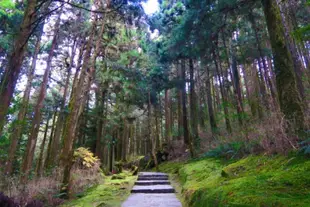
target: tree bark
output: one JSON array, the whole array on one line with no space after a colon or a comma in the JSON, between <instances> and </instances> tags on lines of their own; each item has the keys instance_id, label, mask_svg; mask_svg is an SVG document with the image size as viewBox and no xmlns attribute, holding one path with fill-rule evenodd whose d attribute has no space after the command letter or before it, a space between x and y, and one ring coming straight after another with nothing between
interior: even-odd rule
<instances>
[{"instance_id":1,"label":"tree bark","mask_svg":"<svg viewBox=\"0 0 310 207\"><path fill-rule=\"evenodd\" d=\"M286 119L289 123L291 130L298 131L304 129L304 115L301 98L298 92L295 74L294 73L294 67L293 60L290 53L289 49L286 44L285 39L285 35L280 13L280 10L277 4L276 0L262 0L268 30L273 53L274 55L274 61L276 78L278 95L279 95L279 101L281 110L285 116Z\"/></svg>"},{"instance_id":2,"label":"tree bark","mask_svg":"<svg viewBox=\"0 0 310 207\"><path fill-rule=\"evenodd\" d=\"M241 90L241 86L239 72L236 59L236 52L232 45L232 63L231 67L232 71L232 78L234 86L234 93L235 99L237 103L237 107L236 105L238 118L239 125L242 129L243 125L243 116L244 112L242 98Z\"/></svg>"},{"instance_id":3,"label":"tree bark","mask_svg":"<svg viewBox=\"0 0 310 207\"><path fill-rule=\"evenodd\" d=\"M212 133L215 134L218 132L217 125L213 108L213 104L211 92L211 82L210 71L207 67L207 69L206 76L207 74L206 81L206 87L207 103L208 105L209 121Z\"/></svg>"},{"instance_id":4,"label":"tree bark","mask_svg":"<svg viewBox=\"0 0 310 207\"><path fill-rule=\"evenodd\" d=\"M199 118L197 114L197 96L195 90L194 70L194 64L192 59L189 60L190 84L190 112L191 132L191 138L193 150L193 156L196 156L196 151L199 151L200 141L199 142L198 127L198 118Z\"/></svg>"},{"instance_id":5,"label":"tree bark","mask_svg":"<svg viewBox=\"0 0 310 207\"><path fill-rule=\"evenodd\" d=\"M42 27L39 34L37 35L37 39L35 49L33 56L31 65L27 76L28 78L26 86L24 93L22 104L18 114L17 122L14 127L14 131L10 137L11 142L10 144L8 160L7 160L5 168L5 174L9 174L9 176L12 172L12 166L18 146L18 142L21 137L22 131L24 125L24 121L26 116L29 100L31 89L31 85L34 77L35 67L36 69L36 64L39 52L40 52L41 38L43 31L43 27Z\"/></svg>"},{"instance_id":6,"label":"tree bark","mask_svg":"<svg viewBox=\"0 0 310 207\"><path fill-rule=\"evenodd\" d=\"M187 110L186 102L187 104L186 97L187 99L186 92L186 79L185 81L186 73L185 60L181 60L181 65L180 70L181 68L181 80L182 104L183 125L183 129L184 143L189 146L190 146L190 148L192 143L190 141L188 125Z\"/></svg>"},{"instance_id":7,"label":"tree bark","mask_svg":"<svg viewBox=\"0 0 310 207\"><path fill-rule=\"evenodd\" d=\"M213 50L214 62L218 78L219 84L220 82L220 89L222 97L222 101L223 105L225 119L226 129L228 133L232 133L232 129L231 124L229 119L229 115L227 105L228 104L227 95L223 85L223 83L221 79L221 74L219 70L219 63L217 61L218 56L216 54L215 50Z\"/></svg>"},{"instance_id":8,"label":"tree bark","mask_svg":"<svg viewBox=\"0 0 310 207\"><path fill-rule=\"evenodd\" d=\"M74 64L75 53L76 53L77 42L74 39L74 43L72 45L72 49L71 47L72 53L70 58L70 62L67 66L67 75L62 98L60 108L59 117L58 117L56 126L54 136L52 140L50 160L50 163L48 163L48 166L52 166L56 164L59 158L59 154L60 150L59 147L61 136L61 134L63 127L65 119L65 113L66 115L65 108L66 102L70 81L71 73L73 64Z\"/></svg>"},{"instance_id":9,"label":"tree bark","mask_svg":"<svg viewBox=\"0 0 310 207\"><path fill-rule=\"evenodd\" d=\"M154 134L154 130L152 130L152 109L151 98L151 94L149 91L148 96L148 129L149 139L151 142L151 155L154 161L155 167L157 172L159 171L158 162L156 154L156 139Z\"/></svg>"},{"instance_id":10,"label":"tree bark","mask_svg":"<svg viewBox=\"0 0 310 207\"><path fill-rule=\"evenodd\" d=\"M25 51L27 50L27 46L28 40L31 34L33 29L32 24L34 22L36 15L36 8L37 0L27 0L27 6L24 13L23 21L22 21L18 35L14 43L13 51L9 59L8 64L2 77L0 85L0 101L1 99L0 106L0 136L2 135L2 131L6 120L6 115L13 95L17 80L19 76L21 69L22 63L24 59Z\"/></svg>"},{"instance_id":11,"label":"tree bark","mask_svg":"<svg viewBox=\"0 0 310 207\"><path fill-rule=\"evenodd\" d=\"M127 148L128 132L128 128L127 123L124 119L124 126L122 140L122 158L123 162L126 162L127 160Z\"/></svg>"},{"instance_id":12,"label":"tree bark","mask_svg":"<svg viewBox=\"0 0 310 207\"><path fill-rule=\"evenodd\" d=\"M172 141L172 133L171 118L171 104L170 91L171 90L167 89L165 91L165 129L166 142L169 143Z\"/></svg>"},{"instance_id":13,"label":"tree bark","mask_svg":"<svg viewBox=\"0 0 310 207\"><path fill-rule=\"evenodd\" d=\"M50 115L48 111L47 119L45 127L43 139L40 147L40 151L39 156L37 160L36 169L36 175L37 177L41 177L43 172L43 158L45 146L46 141L47 137L47 135L49 127Z\"/></svg>"},{"instance_id":14,"label":"tree bark","mask_svg":"<svg viewBox=\"0 0 310 207\"><path fill-rule=\"evenodd\" d=\"M259 52L260 57L259 64L260 71L262 79L261 81L264 80L269 87L274 106L275 108L277 105L277 101L276 99L277 95L275 91L272 83L268 74L268 71L265 57L264 56L261 44L261 40L259 39L258 30L252 11L249 12L249 17L251 25L254 31L255 38L258 52ZM261 86L263 92L262 93L263 97L266 107L268 107L268 101L265 93L264 92L264 86ZM262 68L260 63L264 64L263 65L264 73L263 73L261 68Z\"/></svg>"},{"instance_id":15,"label":"tree bark","mask_svg":"<svg viewBox=\"0 0 310 207\"><path fill-rule=\"evenodd\" d=\"M92 46L95 33L96 26L97 20L93 21L93 22L86 49L84 56L83 63L81 71L80 76L76 89L72 91L71 99L69 103L69 113L66 118L64 131L63 135L64 139L64 144L60 158L62 167L64 168L64 173L61 191L65 195L62 197L70 197L70 192L71 188L70 184L71 176L72 161L73 151L73 145L75 137L76 127L77 126L80 114L80 109L81 103L84 99L84 94L87 89L88 84L85 84L85 82L89 76L91 76L90 72L88 69Z\"/></svg>"},{"instance_id":16,"label":"tree bark","mask_svg":"<svg viewBox=\"0 0 310 207\"><path fill-rule=\"evenodd\" d=\"M297 30L297 25L294 29L294 24L293 19L294 21L295 12L290 12L291 9L292 11L293 6L289 4L288 6L289 2L281 2L277 0L276 0L278 7L280 11L281 18L284 31L285 39L287 47L291 55L293 62L293 66L295 74L297 87L298 90L301 98L301 101L306 100L305 97L305 87L304 87L302 78L303 76L304 67L302 63L302 60L299 54L297 49L297 45L293 38L291 34L296 28Z\"/></svg>"},{"instance_id":17,"label":"tree bark","mask_svg":"<svg viewBox=\"0 0 310 207\"><path fill-rule=\"evenodd\" d=\"M184 131L183 124L183 120L182 103L182 76L181 72L180 63L178 62L176 67L178 76L177 98L178 100L177 112L178 118L178 138L180 141L183 131Z\"/></svg>"},{"instance_id":18,"label":"tree bark","mask_svg":"<svg viewBox=\"0 0 310 207\"><path fill-rule=\"evenodd\" d=\"M98 113L98 117L96 123L96 142L95 155L99 157L100 158L102 158L102 152L101 154L102 146L102 142L103 142L102 138L104 134L103 133L104 122L103 119L106 120L105 116L104 115L105 97L105 91L102 92L100 91L96 93L96 94Z\"/></svg>"},{"instance_id":19,"label":"tree bark","mask_svg":"<svg viewBox=\"0 0 310 207\"><path fill-rule=\"evenodd\" d=\"M41 116L41 109L42 111L44 105L44 101L46 94L47 86L50 73L51 69L52 59L54 55L54 51L56 48L59 30L61 11L58 16L58 18L55 24L54 34L51 47L49 53L47 61L47 64L41 85L38 100L36 104L33 121L32 120L32 125L29 136L25 154L22 166L22 171L23 175L21 177L21 181L25 183L28 179L29 172L30 172L33 160L35 148L36 146L37 138L40 126Z\"/></svg>"},{"instance_id":20,"label":"tree bark","mask_svg":"<svg viewBox=\"0 0 310 207\"><path fill-rule=\"evenodd\" d=\"M55 109L55 112L53 117L52 128L49 138L49 141L47 150L46 157L44 164L44 168L47 170L51 169L50 168L50 165L49 165L51 157L51 147L53 139L56 126L56 118L58 113L57 109L58 111L58 105Z\"/></svg>"}]
</instances>

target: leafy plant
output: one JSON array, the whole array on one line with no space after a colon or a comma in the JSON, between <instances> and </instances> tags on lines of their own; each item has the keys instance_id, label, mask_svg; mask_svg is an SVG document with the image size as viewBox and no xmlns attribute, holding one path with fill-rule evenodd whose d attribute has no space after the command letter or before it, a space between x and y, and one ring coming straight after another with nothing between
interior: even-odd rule
<instances>
[{"instance_id":1,"label":"leafy plant","mask_svg":"<svg viewBox=\"0 0 310 207\"><path fill-rule=\"evenodd\" d=\"M221 145L216 148L211 150L204 154L204 157L223 157L231 159L235 158L242 152L245 147L245 143L243 142L234 142L230 143L226 143Z\"/></svg>"},{"instance_id":2,"label":"leafy plant","mask_svg":"<svg viewBox=\"0 0 310 207\"><path fill-rule=\"evenodd\" d=\"M307 136L308 134L308 138L304 140L299 143L300 148L299 149L299 153L306 155L310 155L310 130L308 130L309 131L306 131Z\"/></svg>"},{"instance_id":3,"label":"leafy plant","mask_svg":"<svg viewBox=\"0 0 310 207\"><path fill-rule=\"evenodd\" d=\"M94 155L89 149L83 147L79 147L81 148L76 149L74 153L74 162L79 163L81 163L84 167L88 168L92 168L98 161L99 163L99 158L95 156Z\"/></svg>"}]
</instances>

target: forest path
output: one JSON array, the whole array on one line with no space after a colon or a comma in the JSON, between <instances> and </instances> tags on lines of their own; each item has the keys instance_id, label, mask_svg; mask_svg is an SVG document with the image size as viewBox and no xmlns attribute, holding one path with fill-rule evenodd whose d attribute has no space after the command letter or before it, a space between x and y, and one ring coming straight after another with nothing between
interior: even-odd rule
<instances>
[{"instance_id":1,"label":"forest path","mask_svg":"<svg viewBox=\"0 0 310 207\"><path fill-rule=\"evenodd\" d=\"M181 202L177 198L175 194L175 190L170 184L168 179L168 175L164 173L146 172L142 172L138 174L138 179L135 184L135 185L131 191L132 194L130 196L122 205L122 207L182 207Z\"/></svg>"}]
</instances>

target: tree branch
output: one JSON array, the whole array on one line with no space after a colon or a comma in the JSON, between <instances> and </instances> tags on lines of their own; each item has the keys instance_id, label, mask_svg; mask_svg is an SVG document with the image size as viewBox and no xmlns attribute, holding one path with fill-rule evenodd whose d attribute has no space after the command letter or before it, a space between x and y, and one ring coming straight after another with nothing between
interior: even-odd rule
<instances>
[{"instance_id":1,"label":"tree branch","mask_svg":"<svg viewBox=\"0 0 310 207\"><path fill-rule=\"evenodd\" d=\"M89 12L97 13L102 14L106 14L114 12L120 9L124 4L123 0L122 3L119 4L121 5L118 5L115 9L108 11L95 10L89 9L85 7L72 3L71 3L68 1L60 0L56 0L56 1L64 3L69 5L73 7L75 7L79 9L82 9Z\"/></svg>"}]
</instances>

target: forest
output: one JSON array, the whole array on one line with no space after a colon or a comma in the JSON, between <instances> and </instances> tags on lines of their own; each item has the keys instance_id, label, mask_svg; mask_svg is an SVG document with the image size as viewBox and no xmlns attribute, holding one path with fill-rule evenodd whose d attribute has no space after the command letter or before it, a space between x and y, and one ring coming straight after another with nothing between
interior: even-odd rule
<instances>
[{"instance_id":1,"label":"forest","mask_svg":"<svg viewBox=\"0 0 310 207\"><path fill-rule=\"evenodd\" d=\"M6 207L77 206L119 206L128 196L139 171L155 171L168 173L174 184L183 206L310 206L310 1L306 0L90 0L0 0L0 206ZM151 1L158 3L156 12L146 13L146 6Z\"/></svg>"}]
</instances>

